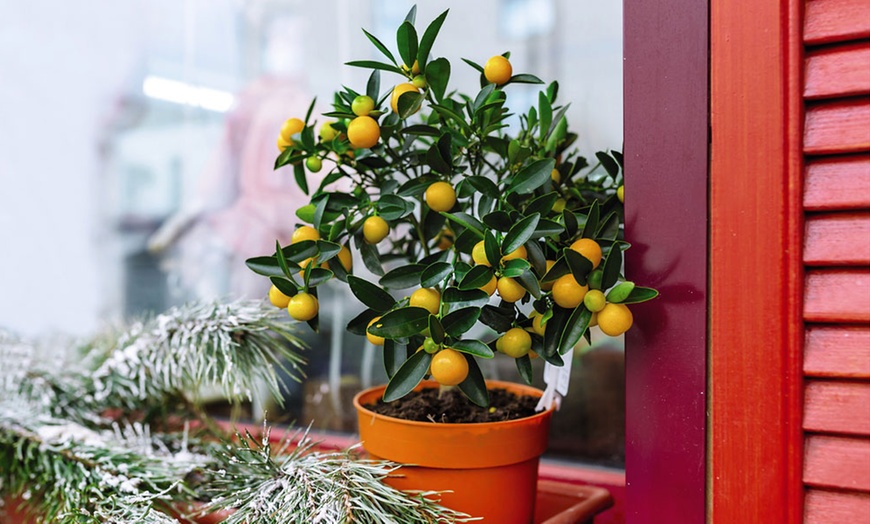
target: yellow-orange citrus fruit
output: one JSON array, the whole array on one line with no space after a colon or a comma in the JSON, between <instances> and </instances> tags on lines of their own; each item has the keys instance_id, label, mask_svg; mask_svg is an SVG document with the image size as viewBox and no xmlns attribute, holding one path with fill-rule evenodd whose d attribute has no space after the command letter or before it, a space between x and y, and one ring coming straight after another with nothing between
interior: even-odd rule
<instances>
[{"instance_id":1,"label":"yellow-orange citrus fruit","mask_svg":"<svg viewBox=\"0 0 870 524\"><path fill-rule=\"evenodd\" d=\"M551 172L551 177L552 181L558 184L559 183L561 179L561 175L559 171L557 169L553 169Z\"/></svg>"},{"instance_id":2,"label":"yellow-orange citrus fruit","mask_svg":"<svg viewBox=\"0 0 870 524\"><path fill-rule=\"evenodd\" d=\"M504 301L513 303L522 299L528 291L515 280L509 277L503 277L498 279L497 283L497 287L499 295Z\"/></svg>"},{"instance_id":3,"label":"yellow-orange citrus fruit","mask_svg":"<svg viewBox=\"0 0 870 524\"><path fill-rule=\"evenodd\" d=\"M286 308L291 298L282 292L274 285L272 285L269 291L269 298L271 303L276 307L281 308Z\"/></svg>"},{"instance_id":4,"label":"yellow-orange citrus fruit","mask_svg":"<svg viewBox=\"0 0 870 524\"><path fill-rule=\"evenodd\" d=\"M561 307L568 309L574 309L582 303L588 288L579 284L571 273L567 273L555 281L552 288L552 295L555 302Z\"/></svg>"},{"instance_id":5,"label":"yellow-orange citrus fruit","mask_svg":"<svg viewBox=\"0 0 870 524\"><path fill-rule=\"evenodd\" d=\"M371 216L366 219L363 225L363 235L366 242L370 244L376 244L382 241L389 234L389 226L385 220L379 216Z\"/></svg>"},{"instance_id":6,"label":"yellow-orange citrus fruit","mask_svg":"<svg viewBox=\"0 0 870 524\"><path fill-rule=\"evenodd\" d=\"M428 84L427 83L425 77L422 75L417 75L412 79L411 83L418 88L422 89L426 88Z\"/></svg>"},{"instance_id":7,"label":"yellow-orange citrus fruit","mask_svg":"<svg viewBox=\"0 0 870 524\"><path fill-rule=\"evenodd\" d=\"M519 327L515 327L510 329L502 335L496 345L500 351L513 358L518 358L527 355L531 348L531 338L528 332Z\"/></svg>"},{"instance_id":8,"label":"yellow-orange citrus fruit","mask_svg":"<svg viewBox=\"0 0 870 524\"><path fill-rule=\"evenodd\" d=\"M490 282L486 284L480 288L484 291L491 297L497 288L497 279L495 275L492 275Z\"/></svg>"},{"instance_id":9,"label":"yellow-orange citrus fruit","mask_svg":"<svg viewBox=\"0 0 870 524\"><path fill-rule=\"evenodd\" d=\"M280 132L281 137L292 145L293 144L292 135L301 132L304 127L304 122L297 118L291 118L286 120L282 126Z\"/></svg>"},{"instance_id":10,"label":"yellow-orange citrus fruit","mask_svg":"<svg viewBox=\"0 0 870 524\"><path fill-rule=\"evenodd\" d=\"M430 367L430 371L433 378L440 384L448 386L457 385L464 381L468 374L468 362L462 354L450 348L444 348L433 356Z\"/></svg>"},{"instance_id":11,"label":"yellow-orange citrus fruit","mask_svg":"<svg viewBox=\"0 0 870 524\"><path fill-rule=\"evenodd\" d=\"M475 264L481 265L490 266L490 264L486 256L485 246L485 242L481 240L473 246L472 255L472 259Z\"/></svg>"},{"instance_id":12,"label":"yellow-orange citrus fruit","mask_svg":"<svg viewBox=\"0 0 870 524\"><path fill-rule=\"evenodd\" d=\"M484 77L490 82L498 85L502 85L509 81L512 75L512 67L508 59L500 55L496 55L487 60L484 66Z\"/></svg>"},{"instance_id":13,"label":"yellow-orange citrus fruit","mask_svg":"<svg viewBox=\"0 0 870 524\"><path fill-rule=\"evenodd\" d=\"M520 247L510 253L507 254L502 257L502 262L506 262L510 260L517 259L527 259L527 249L521 245Z\"/></svg>"},{"instance_id":14,"label":"yellow-orange citrus fruit","mask_svg":"<svg viewBox=\"0 0 870 524\"><path fill-rule=\"evenodd\" d=\"M345 271L350 272L353 266L353 260L352 255L349 249L346 245L342 245L337 257L340 263L345 270Z\"/></svg>"},{"instance_id":15,"label":"yellow-orange citrus fruit","mask_svg":"<svg viewBox=\"0 0 870 524\"><path fill-rule=\"evenodd\" d=\"M291 244L299 242L306 240L311 240L315 241L321 239L319 232L314 228L310 226L304 225L295 230L291 238Z\"/></svg>"},{"instance_id":16,"label":"yellow-orange citrus fruit","mask_svg":"<svg viewBox=\"0 0 870 524\"><path fill-rule=\"evenodd\" d=\"M385 341L384 337L377 336L372 334L368 332L368 328L377 322L382 317L377 316L368 323L366 333L366 337L373 345L380 346L384 345Z\"/></svg>"},{"instance_id":17,"label":"yellow-orange citrus fruit","mask_svg":"<svg viewBox=\"0 0 870 524\"><path fill-rule=\"evenodd\" d=\"M444 227L439 236L437 245L438 249L443 250L449 249L453 246L455 239L453 232L448 228Z\"/></svg>"},{"instance_id":18,"label":"yellow-orange citrus fruit","mask_svg":"<svg viewBox=\"0 0 870 524\"><path fill-rule=\"evenodd\" d=\"M377 122L372 118L368 116L358 116L352 120L348 126L348 138L351 145L355 148L370 148L377 144L380 137L380 128Z\"/></svg>"},{"instance_id":19,"label":"yellow-orange citrus fruit","mask_svg":"<svg viewBox=\"0 0 870 524\"><path fill-rule=\"evenodd\" d=\"M617 189L617 194L618 200L622 203L624 203L624 185L620 185Z\"/></svg>"},{"instance_id":20,"label":"yellow-orange citrus fruit","mask_svg":"<svg viewBox=\"0 0 870 524\"><path fill-rule=\"evenodd\" d=\"M433 211L440 212L446 212L453 208L456 201L456 193L454 189L448 182L442 181L437 181L429 186L426 190L425 195L425 201Z\"/></svg>"},{"instance_id":21,"label":"yellow-orange citrus fruit","mask_svg":"<svg viewBox=\"0 0 870 524\"><path fill-rule=\"evenodd\" d=\"M366 116L374 109L375 103L373 99L366 95L358 95L352 102L351 108L353 113L358 116Z\"/></svg>"},{"instance_id":22,"label":"yellow-orange citrus fruit","mask_svg":"<svg viewBox=\"0 0 870 524\"><path fill-rule=\"evenodd\" d=\"M306 159L306 166L310 172L315 173L319 172L322 167L322 160L318 157L312 156Z\"/></svg>"},{"instance_id":23,"label":"yellow-orange citrus fruit","mask_svg":"<svg viewBox=\"0 0 870 524\"><path fill-rule=\"evenodd\" d=\"M600 245L594 240L587 238L580 238L573 243L569 248L579 253L591 262L592 262L593 268L597 268L601 261L602 257L602 251Z\"/></svg>"},{"instance_id":24,"label":"yellow-orange citrus fruit","mask_svg":"<svg viewBox=\"0 0 870 524\"><path fill-rule=\"evenodd\" d=\"M292 145L292 142L286 140L281 136L279 136L276 143L279 150L283 152L284 150Z\"/></svg>"},{"instance_id":25,"label":"yellow-orange citrus fruit","mask_svg":"<svg viewBox=\"0 0 870 524\"><path fill-rule=\"evenodd\" d=\"M588 310L594 313L602 310L606 304L606 298L603 292L597 289L590 289L586 294L584 298L584 304Z\"/></svg>"},{"instance_id":26,"label":"yellow-orange citrus fruit","mask_svg":"<svg viewBox=\"0 0 870 524\"><path fill-rule=\"evenodd\" d=\"M312 319L317 316L319 308L318 300L315 296L306 292L301 292L290 298L287 308L289 315L294 319L300 321L307 321Z\"/></svg>"},{"instance_id":27,"label":"yellow-orange citrus fruit","mask_svg":"<svg viewBox=\"0 0 870 524\"><path fill-rule=\"evenodd\" d=\"M626 304L616 303L608 303L597 315L598 326L602 332L610 336L617 336L622 334L630 328L633 322L633 315Z\"/></svg>"},{"instance_id":28,"label":"yellow-orange citrus fruit","mask_svg":"<svg viewBox=\"0 0 870 524\"><path fill-rule=\"evenodd\" d=\"M394 113L398 113L398 101L402 94L409 92L419 92L417 88L414 84L410 83L403 83L395 86L392 93L391 100L391 107Z\"/></svg>"},{"instance_id":29,"label":"yellow-orange citrus fruit","mask_svg":"<svg viewBox=\"0 0 870 524\"><path fill-rule=\"evenodd\" d=\"M552 289L553 283L552 281L548 282L541 282L540 284L541 290L548 291ZM555 260L546 260L545 265L546 269L544 275L555 265Z\"/></svg>"},{"instance_id":30,"label":"yellow-orange citrus fruit","mask_svg":"<svg viewBox=\"0 0 870 524\"><path fill-rule=\"evenodd\" d=\"M567 203L565 199L560 197L555 201L552 207L552 211L558 214L558 213L562 213L565 208Z\"/></svg>"},{"instance_id":31,"label":"yellow-orange citrus fruit","mask_svg":"<svg viewBox=\"0 0 870 524\"><path fill-rule=\"evenodd\" d=\"M433 288L422 288L414 291L411 295L409 305L413 307L420 307L427 310L433 315L438 314L440 308L441 296L437 290Z\"/></svg>"},{"instance_id":32,"label":"yellow-orange citrus fruit","mask_svg":"<svg viewBox=\"0 0 870 524\"><path fill-rule=\"evenodd\" d=\"M340 133L334 128L333 128L330 122L324 122L321 126L319 132L320 138L325 142L331 142Z\"/></svg>"},{"instance_id":33,"label":"yellow-orange citrus fruit","mask_svg":"<svg viewBox=\"0 0 870 524\"><path fill-rule=\"evenodd\" d=\"M545 330L545 324L542 325L543 315L535 310L533 310L530 316L532 320L531 331L543 337Z\"/></svg>"}]
</instances>

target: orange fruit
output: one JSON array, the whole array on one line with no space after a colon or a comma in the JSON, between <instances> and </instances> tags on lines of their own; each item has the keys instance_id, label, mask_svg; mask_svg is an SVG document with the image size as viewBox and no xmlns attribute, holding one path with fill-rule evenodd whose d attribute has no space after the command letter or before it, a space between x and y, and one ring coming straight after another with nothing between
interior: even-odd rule
<instances>
[{"instance_id":1,"label":"orange fruit","mask_svg":"<svg viewBox=\"0 0 870 524\"><path fill-rule=\"evenodd\" d=\"M290 118L284 122L280 130L280 137L282 138L291 145L293 145L292 135L293 135L302 131L304 127L304 122L297 118Z\"/></svg>"},{"instance_id":2,"label":"orange fruit","mask_svg":"<svg viewBox=\"0 0 870 524\"><path fill-rule=\"evenodd\" d=\"M484 291L491 297L497 288L497 279L495 275L492 275L490 282L486 284L480 288Z\"/></svg>"},{"instance_id":3,"label":"orange fruit","mask_svg":"<svg viewBox=\"0 0 870 524\"><path fill-rule=\"evenodd\" d=\"M551 290L554 282L540 282L540 286L542 290L547 291ZM546 260L545 271L543 277L555 264L555 260Z\"/></svg>"},{"instance_id":4,"label":"orange fruit","mask_svg":"<svg viewBox=\"0 0 870 524\"><path fill-rule=\"evenodd\" d=\"M268 294L270 301L275 307L282 308L286 308L291 298L282 292L273 284L270 289Z\"/></svg>"},{"instance_id":5,"label":"orange fruit","mask_svg":"<svg viewBox=\"0 0 870 524\"><path fill-rule=\"evenodd\" d=\"M502 257L502 263L515 259L527 259L527 249L521 245L520 247L510 253L507 254Z\"/></svg>"},{"instance_id":6,"label":"orange fruit","mask_svg":"<svg viewBox=\"0 0 870 524\"><path fill-rule=\"evenodd\" d=\"M410 83L403 83L395 86L392 93L391 100L391 107L394 113L398 113L398 101L402 94L409 92L419 92L417 88L414 84Z\"/></svg>"},{"instance_id":7,"label":"orange fruit","mask_svg":"<svg viewBox=\"0 0 870 524\"><path fill-rule=\"evenodd\" d=\"M292 244L306 240L311 240L316 241L321 238L319 232L314 228L310 226L304 225L295 230L291 237L291 244Z\"/></svg>"},{"instance_id":8,"label":"orange fruit","mask_svg":"<svg viewBox=\"0 0 870 524\"><path fill-rule=\"evenodd\" d=\"M510 329L502 335L497 343L497 347L500 351L513 358L518 358L527 355L531 348L531 338L528 332L518 326Z\"/></svg>"},{"instance_id":9,"label":"orange fruit","mask_svg":"<svg viewBox=\"0 0 870 524\"><path fill-rule=\"evenodd\" d=\"M588 290L588 286L581 286L576 280L572 274L568 273L555 281L552 288L552 296L555 302L561 307L568 309L573 309L579 306L583 301Z\"/></svg>"},{"instance_id":10,"label":"orange fruit","mask_svg":"<svg viewBox=\"0 0 870 524\"><path fill-rule=\"evenodd\" d=\"M371 216L366 219L363 225L363 235L366 242L370 244L376 244L382 241L389 233L389 226L385 220L379 216Z\"/></svg>"},{"instance_id":11,"label":"orange fruit","mask_svg":"<svg viewBox=\"0 0 870 524\"><path fill-rule=\"evenodd\" d=\"M614 337L620 335L627 331L632 326L633 320L633 316L629 308L624 304L607 303L604 307L597 315L598 326L604 334Z\"/></svg>"},{"instance_id":12,"label":"orange fruit","mask_svg":"<svg viewBox=\"0 0 870 524\"><path fill-rule=\"evenodd\" d=\"M602 257L602 251L600 245L594 240L587 238L580 238L573 243L569 248L579 253L591 262L592 262L593 268L597 268L601 261Z\"/></svg>"},{"instance_id":13,"label":"orange fruit","mask_svg":"<svg viewBox=\"0 0 870 524\"><path fill-rule=\"evenodd\" d=\"M366 333L366 339L374 345L379 346L383 346L385 342L385 338L378 336L372 334L368 332L368 328L377 322L382 317L378 316L375 317L368 323Z\"/></svg>"},{"instance_id":14,"label":"orange fruit","mask_svg":"<svg viewBox=\"0 0 870 524\"><path fill-rule=\"evenodd\" d=\"M497 284L498 293L501 298L507 302L516 302L522 299L526 294L526 289L520 285L517 281L509 277L503 277L498 279Z\"/></svg>"},{"instance_id":15,"label":"orange fruit","mask_svg":"<svg viewBox=\"0 0 870 524\"><path fill-rule=\"evenodd\" d=\"M318 300L315 296L306 292L301 292L290 298L287 308L289 315L296 320L301 321L307 321L312 319L317 316L319 308Z\"/></svg>"},{"instance_id":16,"label":"orange fruit","mask_svg":"<svg viewBox=\"0 0 870 524\"><path fill-rule=\"evenodd\" d=\"M333 128L330 122L324 122L321 126L319 132L320 137L322 141L327 142L331 142L340 133L334 128Z\"/></svg>"},{"instance_id":17,"label":"orange fruit","mask_svg":"<svg viewBox=\"0 0 870 524\"><path fill-rule=\"evenodd\" d=\"M375 103L373 99L366 95L358 95L352 102L351 108L353 113L358 116L366 116L374 109Z\"/></svg>"},{"instance_id":18,"label":"orange fruit","mask_svg":"<svg viewBox=\"0 0 870 524\"><path fill-rule=\"evenodd\" d=\"M439 313L441 301L441 295L435 288L421 288L413 292L410 297L410 301L409 305L413 307L420 307L435 315Z\"/></svg>"},{"instance_id":19,"label":"orange fruit","mask_svg":"<svg viewBox=\"0 0 870 524\"><path fill-rule=\"evenodd\" d=\"M348 126L348 138L352 146L359 149L370 148L377 144L380 137L380 128L377 122L372 118L368 116L358 116L352 120Z\"/></svg>"},{"instance_id":20,"label":"orange fruit","mask_svg":"<svg viewBox=\"0 0 870 524\"><path fill-rule=\"evenodd\" d=\"M480 265L491 266L486 256L485 246L485 242L481 240L473 247L472 254L472 259L476 265Z\"/></svg>"},{"instance_id":21,"label":"orange fruit","mask_svg":"<svg viewBox=\"0 0 870 524\"><path fill-rule=\"evenodd\" d=\"M433 378L440 384L447 386L452 386L457 385L464 381L468 374L468 362L462 354L450 348L445 348L435 354L432 359L430 367L430 371Z\"/></svg>"},{"instance_id":22,"label":"orange fruit","mask_svg":"<svg viewBox=\"0 0 870 524\"><path fill-rule=\"evenodd\" d=\"M594 313L599 312L606 306L606 298L603 292L597 289L591 289L586 294L584 298L584 304L588 310Z\"/></svg>"},{"instance_id":23,"label":"orange fruit","mask_svg":"<svg viewBox=\"0 0 870 524\"><path fill-rule=\"evenodd\" d=\"M487 60L484 66L484 77L490 82L498 85L502 85L509 81L512 75L512 67L508 59L500 55L496 55Z\"/></svg>"},{"instance_id":24,"label":"orange fruit","mask_svg":"<svg viewBox=\"0 0 870 524\"><path fill-rule=\"evenodd\" d=\"M433 211L440 212L446 212L453 208L456 201L456 192L452 185L444 181L437 181L429 186L426 190L425 195L425 201Z\"/></svg>"}]
</instances>

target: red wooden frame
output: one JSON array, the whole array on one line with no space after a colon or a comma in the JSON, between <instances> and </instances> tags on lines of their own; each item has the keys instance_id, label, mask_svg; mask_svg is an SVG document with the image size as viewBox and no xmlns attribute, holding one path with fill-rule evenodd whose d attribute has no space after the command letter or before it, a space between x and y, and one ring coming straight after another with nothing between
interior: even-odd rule
<instances>
[{"instance_id":1,"label":"red wooden frame","mask_svg":"<svg viewBox=\"0 0 870 524\"><path fill-rule=\"evenodd\" d=\"M802 522L803 500L801 465L803 446L801 348L802 344L801 181L801 68L802 64L801 3L796 0L773 2L735 2L731 0L711 1L711 124L712 128L710 198L711 225L710 280L710 438L708 442L709 516L713 522Z\"/></svg>"},{"instance_id":2,"label":"red wooden frame","mask_svg":"<svg viewBox=\"0 0 870 524\"><path fill-rule=\"evenodd\" d=\"M630 279L658 288L662 296L650 302L632 307L636 326L626 334L626 514L628 523L705 522L705 462L707 306L708 54L708 3L691 0L661 0L654 2L624 2L625 203L627 240L633 245L626 253L625 271Z\"/></svg>"}]
</instances>

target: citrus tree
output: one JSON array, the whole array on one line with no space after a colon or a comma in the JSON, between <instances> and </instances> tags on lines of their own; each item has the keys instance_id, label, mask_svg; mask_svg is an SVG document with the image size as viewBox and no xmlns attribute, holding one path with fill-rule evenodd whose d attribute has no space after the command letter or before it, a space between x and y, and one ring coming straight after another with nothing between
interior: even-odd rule
<instances>
[{"instance_id":1,"label":"citrus tree","mask_svg":"<svg viewBox=\"0 0 870 524\"><path fill-rule=\"evenodd\" d=\"M365 308L346 328L381 347L389 381L384 397L389 402L408 394L427 374L443 385L457 385L470 400L482 406L489 403L485 383L476 358L492 358L497 350L513 358L524 381L532 382L531 359L540 357L554 365L597 324L604 334L618 337L633 324L629 305L656 297L656 290L635 285L622 275L623 251L630 246L623 240L623 159L619 151L598 152L593 167L571 147L577 136L568 129L566 106L557 103L558 85L555 81L539 91L536 105L515 116L507 106L509 90L515 84L544 84L532 74L513 74L509 53L490 57L483 66L465 58L462 62L480 72L480 89L468 95L448 88L452 65L445 57L432 58L432 47L448 12L442 13L418 36L413 8L396 32L398 58L374 35L364 32L386 61L360 60L346 65L372 70L364 92L345 87L334 95L333 109L320 124L312 119L313 101L304 119L289 118L280 131L276 168L288 167L311 202L296 211L302 223L287 246L277 242L274 254L247 260L248 268L271 279L270 301L318 330L317 286L334 279L344 282ZM351 249L356 251L376 282L353 275ZM307 172L319 172L326 164L331 166L316 189L310 188ZM383 89L381 73L394 80Z\"/></svg>"}]
</instances>

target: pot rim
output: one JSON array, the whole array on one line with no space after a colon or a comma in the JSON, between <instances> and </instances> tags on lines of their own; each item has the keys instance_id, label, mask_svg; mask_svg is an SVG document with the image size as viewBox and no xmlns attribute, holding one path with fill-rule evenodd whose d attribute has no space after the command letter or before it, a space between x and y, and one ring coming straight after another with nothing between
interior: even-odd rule
<instances>
[{"instance_id":1,"label":"pot rim","mask_svg":"<svg viewBox=\"0 0 870 524\"><path fill-rule=\"evenodd\" d=\"M554 412L554 404L545 409L527 417L502 421L481 422L445 423L415 421L384 415L373 411L365 407L361 402L362 397L377 393L379 399L388 385L383 384L363 389L353 397L353 404L357 411L380 420L430 428L430 430L441 427L448 428L456 428L469 427L484 428L492 426L504 426L516 424L526 424L537 419L548 417ZM529 395L541 398L543 391L533 386L513 382L497 380L486 380L487 389L504 389ZM439 387L438 383L430 380L421 382L412 391Z\"/></svg>"}]
</instances>

